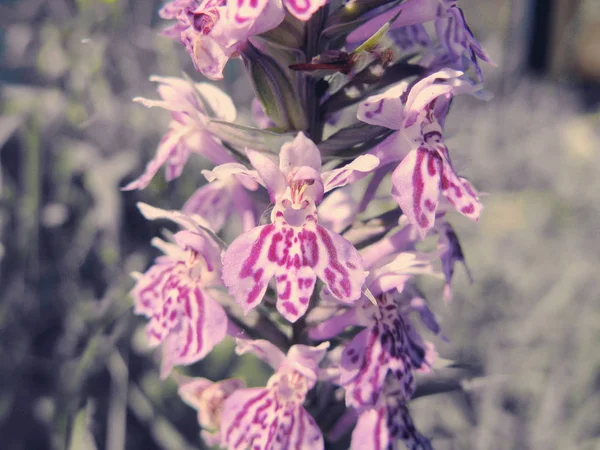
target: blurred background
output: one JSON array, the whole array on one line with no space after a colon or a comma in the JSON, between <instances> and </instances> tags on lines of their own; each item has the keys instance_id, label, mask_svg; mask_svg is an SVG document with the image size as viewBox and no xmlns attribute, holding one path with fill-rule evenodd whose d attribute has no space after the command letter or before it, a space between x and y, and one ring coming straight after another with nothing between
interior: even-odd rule
<instances>
[{"instance_id":1,"label":"blurred background","mask_svg":"<svg viewBox=\"0 0 600 450\"><path fill-rule=\"evenodd\" d=\"M194 411L178 399L174 381L159 382L156 359L145 347L141 318L133 316L127 293L134 284L128 273L145 269L156 253L148 243L163 227L145 221L134 206L138 200L169 209L179 208L198 184L201 163L193 157L181 178L167 185L160 174L144 192L122 192L118 189L141 172L167 127L168 114L130 102L134 96L156 97L155 88L148 80L150 74L179 76L183 70L199 79L182 47L159 35L158 0L0 0L0 450L60 449L203 449ZM596 0L460 0L470 27L499 67L484 66L487 89L496 95L489 103L461 97L456 100L447 124L448 144L459 172L469 177L480 190L488 193L479 226L453 216L474 281L469 285L464 269L456 270L453 303L444 305L440 286L423 286L450 342L436 341L441 357L459 362L470 377L450 392L417 398L410 404L421 433L432 437L436 449L600 449L600 199L600 3ZM188 372L216 380L228 373L241 374L253 385L261 385L268 375L253 357L232 358L230 341ZM239 62L229 63L223 85L239 105L248 105L251 93Z\"/></svg>"}]
</instances>

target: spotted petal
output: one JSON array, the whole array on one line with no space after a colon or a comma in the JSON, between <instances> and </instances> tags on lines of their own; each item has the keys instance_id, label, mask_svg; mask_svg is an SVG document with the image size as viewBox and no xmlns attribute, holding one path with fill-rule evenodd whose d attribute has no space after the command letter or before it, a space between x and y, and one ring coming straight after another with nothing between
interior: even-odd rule
<instances>
[{"instance_id":1,"label":"spotted petal","mask_svg":"<svg viewBox=\"0 0 600 450\"><path fill-rule=\"evenodd\" d=\"M401 98L408 87L408 83L400 83L381 94L369 97L359 105L357 113L357 118L362 121L369 124L380 126L395 130L401 129L404 115L404 110Z\"/></svg>"},{"instance_id":2,"label":"spotted petal","mask_svg":"<svg viewBox=\"0 0 600 450\"><path fill-rule=\"evenodd\" d=\"M301 405L294 403L279 403L270 389L255 388L236 391L226 401L222 416L221 434L223 440L230 450L245 450L249 448L257 450L313 449L318 450L323 449L324 445L322 434L318 426L310 415Z\"/></svg>"},{"instance_id":3,"label":"spotted petal","mask_svg":"<svg viewBox=\"0 0 600 450\"><path fill-rule=\"evenodd\" d=\"M362 261L360 255L354 246L341 236L317 225L315 236L318 240L312 241L313 237L307 240L307 245L311 248L310 252L314 262L313 268L318 277L323 280L330 292L339 300L345 303L352 303L360 298L366 275L362 267Z\"/></svg>"},{"instance_id":4,"label":"spotted petal","mask_svg":"<svg viewBox=\"0 0 600 450\"><path fill-rule=\"evenodd\" d=\"M436 207L437 208L440 189L440 176L442 169L442 161L438 154L422 146L418 150L409 152L392 174L392 195L401 208L411 224L416 225L422 239L434 224Z\"/></svg>"},{"instance_id":5,"label":"spotted petal","mask_svg":"<svg viewBox=\"0 0 600 450\"><path fill-rule=\"evenodd\" d=\"M375 408L363 412L360 416L352 434L350 450L361 450L365 449L380 450L396 448L395 444L397 440L402 440L409 450L433 450L430 441L416 430L406 405L401 397L395 397L390 395Z\"/></svg>"},{"instance_id":6,"label":"spotted petal","mask_svg":"<svg viewBox=\"0 0 600 450\"><path fill-rule=\"evenodd\" d=\"M223 255L223 280L230 293L246 313L260 303L267 289L269 281L278 268L269 261L269 249L272 237L275 232L275 224L270 224L257 227L243 234L234 240Z\"/></svg>"},{"instance_id":7,"label":"spotted petal","mask_svg":"<svg viewBox=\"0 0 600 450\"><path fill-rule=\"evenodd\" d=\"M328 0L283 0L284 4L290 13L297 18L303 21L309 20L316 11L326 4Z\"/></svg>"},{"instance_id":8,"label":"spotted petal","mask_svg":"<svg viewBox=\"0 0 600 450\"><path fill-rule=\"evenodd\" d=\"M161 377L166 379L173 366L191 364L203 358L219 343L225 338L227 329L227 315L221 306L205 292L197 286L184 286L179 292L180 308L178 312L179 318L177 325L171 331L169 335L165 340L163 350L163 357L161 369Z\"/></svg>"},{"instance_id":9,"label":"spotted petal","mask_svg":"<svg viewBox=\"0 0 600 450\"><path fill-rule=\"evenodd\" d=\"M448 162L444 160L441 177L441 183L442 193L458 212L475 221L477 221L483 208L474 189L466 179L458 177Z\"/></svg>"},{"instance_id":10,"label":"spotted petal","mask_svg":"<svg viewBox=\"0 0 600 450\"><path fill-rule=\"evenodd\" d=\"M269 2L269 0L238 0L227 2L227 8L228 8L227 12L230 19L234 26L242 27L246 26L251 22L257 19L261 14Z\"/></svg>"}]
</instances>

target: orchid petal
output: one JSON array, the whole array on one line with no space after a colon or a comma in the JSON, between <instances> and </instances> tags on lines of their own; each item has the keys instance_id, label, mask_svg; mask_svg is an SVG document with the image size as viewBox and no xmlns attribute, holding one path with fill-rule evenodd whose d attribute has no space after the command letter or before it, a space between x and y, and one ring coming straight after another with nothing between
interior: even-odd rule
<instances>
[{"instance_id":1,"label":"orchid petal","mask_svg":"<svg viewBox=\"0 0 600 450\"><path fill-rule=\"evenodd\" d=\"M472 220L477 221L483 208L474 189L468 181L463 178L458 177L448 162L444 161L442 169L441 183L442 193L454 207L458 212Z\"/></svg>"},{"instance_id":2,"label":"orchid petal","mask_svg":"<svg viewBox=\"0 0 600 450\"><path fill-rule=\"evenodd\" d=\"M230 450L244 450L248 448L255 450L284 450L292 448L302 448L320 450L324 447L323 438L320 430L311 416L300 404L281 404L277 402L271 390L258 388L237 391L227 399L222 416L221 430L224 442Z\"/></svg>"},{"instance_id":3,"label":"orchid petal","mask_svg":"<svg viewBox=\"0 0 600 450\"><path fill-rule=\"evenodd\" d=\"M306 137L305 133L299 132L295 139L291 142L287 142L281 147L280 156L280 170L286 175L295 167L300 167L305 166L310 167L319 172L321 171L321 156L318 148L313 141Z\"/></svg>"},{"instance_id":4,"label":"orchid petal","mask_svg":"<svg viewBox=\"0 0 600 450\"><path fill-rule=\"evenodd\" d=\"M248 25L248 23L258 19L269 2L269 0L239 0L227 3L227 12L228 16L234 25L238 27L243 27Z\"/></svg>"},{"instance_id":5,"label":"orchid petal","mask_svg":"<svg viewBox=\"0 0 600 450\"><path fill-rule=\"evenodd\" d=\"M251 170L242 164L238 163L227 163L216 166L213 170L203 170L202 173L209 182L212 182L216 180L222 180L226 182L230 180L233 175L246 186L252 186L253 183L257 183L264 186L263 180L255 170Z\"/></svg>"},{"instance_id":6,"label":"orchid petal","mask_svg":"<svg viewBox=\"0 0 600 450\"><path fill-rule=\"evenodd\" d=\"M171 158L175 158L178 163L171 163L169 175L171 179L175 177L175 174L180 173L190 152L183 147L181 140L186 132L185 128L177 131L170 129L161 140L154 158L148 162L143 173L140 177L123 187L122 190L126 191L128 190L143 189L149 185L152 179L159 169L163 165ZM179 168L174 164L180 164Z\"/></svg>"},{"instance_id":7,"label":"orchid petal","mask_svg":"<svg viewBox=\"0 0 600 450\"><path fill-rule=\"evenodd\" d=\"M350 450L358 450L367 449L380 450L394 448L394 443L401 439L409 450L433 450L429 440L420 434L415 428L405 403L400 400L389 400L376 408L365 411L360 416L352 434Z\"/></svg>"},{"instance_id":8,"label":"orchid petal","mask_svg":"<svg viewBox=\"0 0 600 450\"><path fill-rule=\"evenodd\" d=\"M323 280L330 292L339 300L345 303L352 303L360 298L366 275L362 268L361 256L351 243L339 235L317 225L316 232L308 233L306 237L304 255L308 252L313 260L313 269L319 278Z\"/></svg>"},{"instance_id":9,"label":"orchid petal","mask_svg":"<svg viewBox=\"0 0 600 450\"><path fill-rule=\"evenodd\" d=\"M135 314L142 314L149 318L151 317L162 302L162 290L164 285L170 276L172 268L171 264L156 264L150 267L138 280L134 288L130 294L135 301L135 305L134 310Z\"/></svg>"},{"instance_id":10,"label":"orchid petal","mask_svg":"<svg viewBox=\"0 0 600 450\"><path fill-rule=\"evenodd\" d=\"M232 212L232 186L220 180L217 180L198 189L186 202L182 208L182 212L189 214L196 214L205 219L213 231L218 232L222 229L226 221Z\"/></svg>"},{"instance_id":11,"label":"orchid petal","mask_svg":"<svg viewBox=\"0 0 600 450\"><path fill-rule=\"evenodd\" d=\"M214 85L209 83L198 83L194 85L201 95L203 100L207 102L210 107L215 113L217 118L223 120L230 122L235 121L237 113L236 108L230 96Z\"/></svg>"},{"instance_id":12,"label":"orchid petal","mask_svg":"<svg viewBox=\"0 0 600 450\"><path fill-rule=\"evenodd\" d=\"M319 341L332 338L339 335L349 327L354 326L357 322L356 308L352 308L325 320L321 321L314 327L310 329L309 336L311 339Z\"/></svg>"},{"instance_id":13,"label":"orchid petal","mask_svg":"<svg viewBox=\"0 0 600 450\"><path fill-rule=\"evenodd\" d=\"M292 346L288 352L285 364L305 377L308 382L308 389L312 389L318 378L319 364L325 356L329 347L329 342L323 342L318 346L296 345Z\"/></svg>"},{"instance_id":14,"label":"orchid petal","mask_svg":"<svg viewBox=\"0 0 600 450\"><path fill-rule=\"evenodd\" d=\"M405 157L392 174L392 182L393 186L392 195L401 208L411 224L416 225L422 239L434 223L440 188L440 179L442 168L441 158L435 153L422 146L417 151L412 151Z\"/></svg>"},{"instance_id":15,"label":"orchid petal","mask_svg":"<svg viewBox=\"0 0 600 450\"><path fill-rule=\"evenodd\" d=\"M271 241L275 232L275 224L270 224L255 228L243 234L234 240L223 255L223 280L230 293L243 310L245 314L260 303L267 289L269 281L275 273L277 266L271 263L268 255Z\"/></svg>"},{"instance_id":16,"label":"orchid petal","mask_svg":"<svg viewBox=\"0 0 600 450\"><path fill-rule=\"evenodd\" d=\"M300 20L305 21L309 20L315 12L328 2L326 0L283 0L284 4L291 14Z\"/></svg>"},{"instance_id":17,"label":"orchid petal","mask_svg":"<svg viewBox=\"0 0 600 450\"><path fill-rule=\"evenodd\" d=\"M238 338L236 341L236 354L241 355L248 353L252 353L259 358L268 364L274 369L277 370L286 358L286 355L276 346L272 343L266 340L256 340L242 339Z\"/></svg>"},{"instance_id":18,"label":"orchid petal","mask_svg":"<svg viewBox=\"0 0 600 450\"><path fill-rule=\"evenodd\" d=\"M223 78L223 70L229 59L229 55L219 43L210 36L200 36L193 34L196 31L191 31L189 39L190 44L186 46L192 58L195 68L205 76L212 80L219 80ZM189 29L182 33L182 39L187 39L184 36Z\"/></svg>"},{"instance_id":19,"label":"orchid petal","mask_svg":"<svg viewBox=\"0 0 600 450\"><path fill-rule=\"evenodd\" d=\"M360 156L350 163L338 169L325 172L322 175L325 193L335 188L343 186L347 184L352 176L355 172L368 173L374 170L379 164L379 160L376 156L369 154Z\"/></svg>"},{"instance_id":20,"label":"orchid petal","mask_svg":"<svg viewBox=\"0 0 600 450\"><path fill-rule=\"evenodd\" d=\"M381 94L369 97L365 101L360 103L357 114L357 118L362 121L369 124L380 126L395 130L401 129L404 115L404 108L401 98L408 87L408 83L400 83Z\"/></svg>"},{"instance_id":21,"label":"orchid petal","mask_svg":"<svg viewBox=\"0 0 600 450\"><path fill-rule=\"evenodd\" d=\"M163 358L161 368L161 378L166 378L174 365L185 365L193 363L203 358L219 343L225 338L227 327L227 315L220 305L197 286L179 286L177 300L180 304L178 329L171 328L169 336L165 340L163 348ZM174 316L172 311L162 320L169 320Z\"/></svg>"},{"instance_id":22,"label":"orchid petal","mask_svg":"<svg viewBox=\"0 0 600 450\"><path fill-rule=\"evenodd\" d=\"M286 181L284 175L276 164L268 157L263 153L248 149L245 151L251 163L258 173L261 179L260 185L261 184L266 187L273 201L284 192L286 185Z\"/></svg>"}]
</instances>

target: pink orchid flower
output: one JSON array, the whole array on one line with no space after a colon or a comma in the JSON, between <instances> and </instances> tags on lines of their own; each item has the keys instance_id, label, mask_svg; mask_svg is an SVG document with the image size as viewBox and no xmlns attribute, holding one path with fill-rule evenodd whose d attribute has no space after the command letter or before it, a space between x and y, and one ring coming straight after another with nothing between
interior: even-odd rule
<instances>
[{"instance_id":1,"label":"pink orchid flower","mask_svg":"<svg viewBox=\"0 0 600 450\"><path fill-rule=\"evenodd\" d=\"M180 176L189 157L193 153L201 155L214 164L219 164L236 161L233 157L207 129L209 118L205 106L211 109L217 119L233 122L236 117L236 109L230 97L211 83L193 83L180 78L152 76L149 80L159 82L158 90L161 100L153 100L142 98L133 99L147 107L160 107L169 111L172 119L167 132L161 140L155 156L147 165L143 174L137 179L125 186L122 190L145 189L162 165L166 165L166 180L170 181ZM199 188L186 203L183 208L183 212L202 216L213 231L218 232L233 213L237 213L242 220L243 229L248 230L256 225L257 215L245 188L255 190L258 186L250 180L243 186L238 178L230 177Z\"/></svg>"},{"instance_id":2,"label":"pink orchid flower","mask_svg":"<svg viewBox=\"0 0 600 450\"><path fill-rule=\"evenodd\" d=\"M153 240L153 244L164 251L165 255L158 257L153 265L143 274L133 274L138 280L131 294L135 302L134 312L150 319L146 329L146 334L150 347L163 346L163 356L161 368L161 378L167 377L173 366L191 364L205 357L226 336L228 328L228 320L225 312L215 297L217 293L216 287L222 286L221 279L220 247L202 229L204 222L198 217L188 216L179 212L161 210L145 204L139 204L140 209L147 219L158 219L165 218L180 224L184 229L174 235L175 243L168 243L158 239Z\"/></svg>"},{"instance_id":3,"label":"pink orchid flower","mask_svg":"<svg viewBox=\"0 0 600 450\"><path fill-rule=\"evenodd\" d=\"M443 127L450 101L454 95L467 92L474 92L477 88L468 81L460 78L463 73L448 68L423 79L411 87L403 103L408 85L403 83L391 88L382 94L370 97L358 107L358 118L367 123L386 127L396 131L370 152L379 158L382 166L395 161L402 160L392 174L392 195L412 224L416 225L422 239L433 226L440 191L458 212L475 221L479 218L482 208L475 190L466 179L457 176L451 164L449 152L443 141Z\"/></svg>"},{"instance_id":4,"label":"pink orchid flower","mask_svg":"<svg viewBox=\"0 0 600 450\"><path fill-rule=\"evenodd\" d=\"M192 152L201 154L215 164L234 161L234 159L214 136L207 131L209 116L202 103L206 101L219 120L234 121L236 117L236 109L230 97L214 85L207 83L192 83L180 78L151 76L150 80L160 83L157 87L161 100L154 100L137 97L133 100L147 107L159 107L169 111L172 119L167 132L162 139L157 150L155 157L148 163L142 176L125 186L123 190L145 189L162 165L166 165L166 180L170 181L180 176L184 166Z\"/></svg>"},{"instance_id":5,"label":"pink orchid flower","mask_svg":"<svg viewBox=\"0 0 600 450\"><path fill-rule=\"evenodd\" d=\"M363 155L344 167L321 173L321 155L315 144L300 132L293 141L282 146L279 159L279 166L266 155L252 150L247 150L247 155L255 171L249 170L243 165L234 163L224 164L205 174L210 181L233 174L244 175L266 187L274 204L270 224L257 227L235 239L223 255L223 280L230 293L242 307L246 313L260 303L266 291L271 278L275 277L278 297L277 309L288 321L295 322L307 309L317 276L325 283L334 296L346 303L351 303L359 298L365 277L359 253L349 241L317 224L317 204L321 202L324 193L346 184L354 172L369 172L377 166L379 160L371 155Z\"/></svg>"},{"instance_id":6,"label":"pink orchid flower","mask_svg":"<svg viewBox=\"0 0 600 450\"><path fill-rule=\"evenodd\" d=\"M174 0L165 5L158 14L164 19L171 20L178 20L175 24L164 30L163 34L173 38L178 38L192 58L195 68L208 78L214 80L223 78L223 69L230 58L237 55L240 47L246 44L250 37L258 35L275 28L283 21L285 14L281 0L259 1L248 2L244 1L209 0ZM250 17L245 15L248 10L260 5L260 12Z\"/></svg>"},{"instance_id":7,"label":"pink orchid flower","mask_svg":"<svg viewBox=\"0 0 600 450\"><path fill-rule=\"evenodd\" d=\"M321 431L312 417L303 406L307 392L313 388L318 378L320 362L324 357L330 343L326 342L316 347L297 345L290 347L287 356L272 343L265 340L237 340L237 354L253 353L273 367L276 371L270 378L265 388L238 389L225 402L221 418L221 433L222 441L229 450L271 450L304 449L319 450L325 448Z\"/></svg>"}]
</instances>

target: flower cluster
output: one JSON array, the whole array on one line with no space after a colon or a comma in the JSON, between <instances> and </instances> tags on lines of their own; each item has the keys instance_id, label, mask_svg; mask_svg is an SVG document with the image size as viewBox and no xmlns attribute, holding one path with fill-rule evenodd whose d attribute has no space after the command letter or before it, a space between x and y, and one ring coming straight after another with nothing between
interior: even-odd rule
<instances>
[{"instance_id":1,"label":"flower cluster","mask_svg":"<svg viewBox=\"0 0 600 450\"><path fill-rule=\"evenodd\" d=\"M251 109L258 127L236 123L236 107L227 94L210 84L175 78L153 77L161 100L134 99L145 106L167 109L172 119L155 155L139 178L126 186L125 190L144 189L164 164L168 181L180 176L188 159L195 153L213 166L202 173L207 180L178 211L163 210L140 203L140 211L150 220L168 219L182 229L167 240L155 238L154 245L164 252L144 274L135 274L135 313L148 317L146 332L149 346L162 348L161 377L172 375L179 381L181 398L197 410L204 441L231 450L323 449L326 443L354 449L392 449L403 443L410 449L431 449L431 439L417 431L407 408L420 375L433 372L437 354L433 343L423 339L422 328L434 339L444 339L438 322L415 283L420 275L443 280L445 300L450 300L455 262L466 262L458 238L447 218L453 210L476 221L483 210L475 187L453 167L443 131L453 98L460 94L481 94L483 78L479 61L491 62L469 28L463 13L452 0L350 1L341 6L322 0L239 0L173 0L160 9L161 18L174 21L163 33L182 42L198 72L211 79L222 78L226 62L241 57L256 93ZM227 337L235 339L237 355L252 353L272 367L273 373L265 387L246 388L244 380L189 378L173 368L198 362ZM248 318L257 314L271 323L267 331ZM431 22L436 33L430 35L426 23Z\"/></svg>"}]
</instances>

